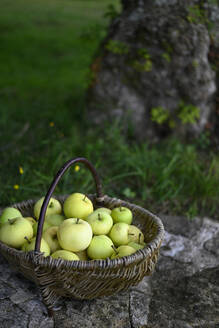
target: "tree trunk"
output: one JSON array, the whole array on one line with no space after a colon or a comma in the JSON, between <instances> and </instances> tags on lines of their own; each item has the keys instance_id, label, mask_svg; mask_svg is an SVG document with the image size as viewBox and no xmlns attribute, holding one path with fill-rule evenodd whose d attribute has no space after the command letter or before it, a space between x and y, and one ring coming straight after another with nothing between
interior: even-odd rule
<instances>
[{"instance_id":1,"label":"tree trunk","mask_svg":"<svg viewBox=\"0 0 219 328\"><path fill-rule=\"evenodd\" d=\"M204 131L209 124L209 119L215 108L216 88L216 72L219 67L212 67L209 58L209 50L213 40L218 48L219 33L218 29L219 15L219 8L215 0L202 1L188 0L122 0L122 13L114 19L109 28L108 34L101 46L97 57L92 66L93 79L88 92L88 114L91 120L99 124L106 120L120 119L125 130L131 124L136 137L140 139L150 138L156 140L166 135L175 134L184 136L190 135L197 135Z\"/></svg>"}]
</instances>

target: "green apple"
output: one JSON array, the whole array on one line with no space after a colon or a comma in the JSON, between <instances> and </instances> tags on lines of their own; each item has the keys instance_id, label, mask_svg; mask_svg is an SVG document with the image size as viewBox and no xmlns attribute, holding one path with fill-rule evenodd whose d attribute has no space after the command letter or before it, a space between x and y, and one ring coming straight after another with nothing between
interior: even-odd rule
<instances>
[{"instance_id":1,"label":"green apple","mask_svg":"<svg viewBox=\"0 0 219 328\"><path fill-rule=\"evenodd\" d=\"M109 234L109 236L112 240L115 245L118 246L123 245L127 245L129 241L129 235L128 237L129 229L130 225L126 223L121 222L119 223L115 223L112 228Z\"/></svg>"},{"instance_id":2,"label":"green apple","mask_svg":"<svg viewBox=\"0 0 219 328\"><path fill-rule=\"evenodd\" d=\"M22 216L21 212L17 209L12 207L8 207L4 209L0 217L0 224L6 223L8 220L9 219L17 218L18 217L22 217Z\"/></svg>"},{"instance_id":3,"label":"green apple","mask_svg":"<svg viewBox=\"0 0 219 328\"><path fill-rule=\"evenodd\" d=\"M35 250L36 237L32 238L33 239L26 238L26 242L23 244L21 249L26 252L28 252L34 250ZM50 248L46 241L42 238L41 237L40 252L44 253L44 255L45 257L50 255Z\"/></svg>"},{"instance_id":4,"label":"green apple","mask_svg":"<svg viewBox=\"0 0 219 328\"><path fill-rule=\"evenodd\" d=\"M86 250L82 250L84 251L76 252L74 253L80 258L78 259L85 261L83 260L88 260L87 254Z\"/></svg>"},{"instance_id":5,"label":"green apple","mask_svg":"<svg viewBox=\"0 0 219 328\"><path fill-rule=\"evenodd\" d=\"M132 247L127 245L123 245L121 246L120 246L116 249L114 251L111 257L111 259L115 259L130 255L136 252L136 251L137 250Z\"/></svg>"},{"instance_id":6,"label":"green apple","mask_svg":"<svg viewBox=\"0 0 219 328\"><path fill-rule=\"evenodd\" d=\"M38 222L35 222L33 225L33 235L36 236L38 227ZM50 227L52 226L45 220L43 226L43 233L45 231Z\"/></svg>"},{"instance_id":7,"label":"green apple","mask_svg":"<svg viewBox=\"0 0 219 328\"><path fill-rule=\"evenodd\" d=\"M64 215L65 213L66 218L77 218L84 219L90 214L93 212L93 205L91 201L86 195L79 193L74 193L69 196L68 196L63 205Z\"/></svg>"},{"instance_id":8,"label":"green apple","mask_svg":"<svg viewBox=\"0 0 219 328\"><path fill-rule=\"evenodd\" d=\"M93 237L90 244L87 249L87 253L90 259L105 259L109 257L113 254L113 243L111 239L105 235L99 235Z\"/></svg>"},{"instance_id":9,"label":"green apple","mask_svg":"<svg viewBox=\"0 0 219 328\"><path fill-rule=\"evenodd\" d=\"M24 218L20 217L12 219L10 219L5 223L1 225L0 232L0 241L8 245L9 246L16 248L20 248L25 241L25 237L30 238L32 238L33 234L33 230L32 226L30 222Z\"/></svg>"},{"instance_id":10,"label":"green apple","mask_svg":"<svg viewBox=\"0 0 219 328\"><path fill-rule=\"evenodd\" d=\"M125 222L123 223L131 224L133 219L133 216L131 210L126 207L124 207L120 206L122 207L117 207L112 210L111 213L112 218L114 223Z\"/></svg>"},{"instance_id":11,"label":"green apple","mask_svg":"<svg viewBox=\"0 0 219 328\"><path fill-rule=\"evenodd\" d=\"M36 222L36 220L32 217L24 217L25 219L29 221L32 225L33 226Z\"/></svg>"},{"instance_id":12,"label":"green apple","mask_svg":"<svg viewBox=\"0 0 219 328\"><path fill-rule=\"evenodd\" d=\"M53 214L60 214L62 210L62 208L60 202L54 198L50 198L50 199L46 212L45 216L47 216ZM35 203L34 208L34 214L38 221L40 214L41 208L45 197L42 197Z\"/></svg>"},{"instance_id":13,"label":"green apple","mask_svg":"<svg viewBox=\"0 0 219 328\"><path fill-rule=\"evenodd\" d=\"M58 250L55 252L51 255L54 259L62 258L61 259L72 261L75 260L79 260L79 258L75 253L65 250Z\"/></svg>"},{"instance_id":14,"label":"green apple","mask_svg":"<svg viewBox=\"0 0 219 328\"><path fill-rule=\"evenodd\" d=\"M137 250L144 248L144 247L146 244L145 243L141 244L137 243L133 241L132 241L128 243L128 246L130 246Z\"/></svg>"},{"instance_id":15,"label":"green apple","mask_svg":"<svg viewBox=\"0 0 219 328\"><path fill-rule=\"evenodd\" d=\"M108 234L110 231L113 225L113 220L111 216L106 212L97 212L95 211L89 215L85 220L90 224L94 235L101 235Z\"/></svg>"},{"instance_id":16,"label":"green apple","mask_svg":"<svg viewBox=\"0 0 219 328\"><path fill-rule=\"evenodd\" d=\"M133 225L131 225L129 226L128 237L130 243L132 241L140 244L142 244L144 243L144 235L141 230L137 227Z\"/></svg>"},{"instance_id":17,"label":"green apple","mask_svg":"<svg viewBox=\"0 0 219 328\"><path fill-rule=\"evenodd\" d=\"M92 239L92 229L89 223L84 220L77 218L70 218L65 220L64 220L62 224L59 226L57 233L58 239L60 245L63 249L75 252L78 252L86 249L89 245Z\"/></svg>"},{"instance_id":18,"label":"green apple","mask_svg":"<svg viewBox=\"0 0 219 328\"><path fill-rule=\"evenodd\" d=\"M106 213L111 214L111 210L110 209L105 207L102 207L100 208L95 209L94 213L95 212L97 213L102 212L108 212Z\"/></svg>"},{"instance_id":19,"label":"green apple","mask_svg":"<svg viewBox=\"0 0 219 328\"><path fill-rule=\"evenodd\" d=\"M58 226L51 226L43 232L43 239L46 241L50 248L51 253L53 253L61 248L58 241L57 234Z\"/></svg>"},{"instance_id":20,"label":"green apple","mask_svg":"<svg viewBox=\"0 0 219 328\"><path fill-rule=\"evenodd\" d=\"M58 214L52 214L50 215L49 215L45 217L45 221L48 223L52 226L59 226L64 220L65 219L64 215Z\"/></svg>"}]
</instances>

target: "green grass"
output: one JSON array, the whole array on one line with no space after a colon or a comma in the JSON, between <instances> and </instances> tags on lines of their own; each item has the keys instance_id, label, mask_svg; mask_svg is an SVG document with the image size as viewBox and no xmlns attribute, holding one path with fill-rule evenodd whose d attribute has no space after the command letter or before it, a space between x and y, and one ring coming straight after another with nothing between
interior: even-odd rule
<instances>
[{"instance_id":1,"label":"green grass","mask_svg":"<svg viewBox=\"0 0 219 328\"><path fill-rule=\"evenodd\" d=\"M198 215L207 215L218 218L219 172L219 157L209 150L208 138L204 135L192 144L185 144L173 139L154 145L143 143L136 144L133 140L125 140L118 124L105 126L105 133L100 129L95 129L87 122L84 114L85 94L89 79L89 66L100 42L105 35L108 22L103 16L109 4L114 3L118 10L119 1L103 1L48 0L33 2L25 0L0 0L0 73L0 154L1 158L0 191L0 207L27 199L39 197L45 194L55 174L68 159L78 156L85 156L95 165L101 177L105 193L111 196L127 199L145 207L154 212L187 215L191 217ZM88 193L95 191L91 175L81 164L78 173L73 168L69 169L59 183L55 192L61 194L77 191ZM20 166L23 170L23 175L19 170Z\"/></svg>"},{"instance_id":2,"label":"green grass","mask_svg":"<svg viewBox=\"0 0 219 328\"><path fill-rule=\"evenodd\" d=\"M42 139L37 156L33 154L28 145L20 145L20 150L15 154L10 156L11 162L4 165L4 172L10 172L10 176L2 175L4 179L0 196L5 205L12 202L21 201L25 199L39 197L45 194L55 174L68 159L78 156L87 157L96 167L100 175L103 184L104 192L111 196L129 200L145 207L154 212L161 212L171 214L179 214L191 217L198 215L207 215L218 218L218 198L219 188L218 184L219 174L219 157L211 153L206 154L197 150L197 144L187 145L173 139L165 141L158 145L149 145L145 143L138 144L125 141L117 125L107 127L107 134L101 137L101 131L95 130L88 130L87 134L76 130L69 136L60 136L60 131L54 126L49 137ZM80 170L76 172L74 167L69 169L65 174L56 189L56 194L63 194L78 191L88 193L95 193L95 186L89 171L80 163ZM20 175L19 166L23 168L24 173ZM15 184L19 184L19 190L14 189Z\"/></svg>"},{"instance_id":3,"label":"green grass","mask_svg":"<svg viewBox=\"0 0 219 328\"><path fill-rule=\"evenodd\" d=\"M5 128L8 132L1 137L1 143L7 142L9 129L12 136L27 120L31 125L40 124L45 128L50 120L58 122L61 129L71 130L73 120L82 114L85 90L89 81L88 77L91 60L104 33L108 21L102 17L111 1L107 0L101 1L50 0L31 2L26 0L8 1L1 0L0 23L1 37L0 65L1 73L0 77L1 109L2 116L0 126L2 132ZM8 116L13 120L13 124L8 124ZM84 38L87 33L90 37ZM114 1L117 5L119 1Z\"/></svg>"}]
</instances>

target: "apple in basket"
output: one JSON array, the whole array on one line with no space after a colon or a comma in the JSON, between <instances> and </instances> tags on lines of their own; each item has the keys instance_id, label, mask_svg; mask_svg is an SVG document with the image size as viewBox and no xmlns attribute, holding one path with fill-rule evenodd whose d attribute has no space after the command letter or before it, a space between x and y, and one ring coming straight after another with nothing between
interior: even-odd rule
<instances>
[{"instance_id":1,"label":"apple in basket","mask_svg":"<svg viewBox=\"0 0 219 328\"><path fill-rule=\"evenodd\" d=\"M52 254L53 253L56 251L61 249L60 245L59 244L57 236L58 226L52 226L47 229L47 230L43 232L43 239L46 241L50 248Z\"/></svg>"},{"instance_id":2,"label":"apple in basket","mask_svg":"<svg viewBox=\"0 0 219 328\"><path fill-rule=\"evenodd\" d=\"M22 217L22 216L21 212L17 209L12 207L8 207L4 209L0 217L0 224L6 223L8 220L9 219L17 218L18 217Z\"/></svg>"},{"instance_id":3,"label":"apple in basket","mask_svg":"<svg viewBox=\"0 0 219 328\"><path fill-rule=\"evenodd\" d=\"M131 224L133 219L133 216L131 210L126 207L119 206L121 207L117 207L112 210L111 214L114 223L125 222L123 223Z\"/></svg>"},{"instance_id":4,"label":"apple in basket","mask_svg":"<svg viewBox=\"0 0 219 328\"><path fill-rule=\"evenodd\" d=\"M129 242L134 242L139 244L143 244L144 242L144 235L140 229L134 225L130 225L129 228L128 236Z\"/></svg>"},{"instance_id":5,"label":"apple in basket","mask_svg":"<svg viewBox=\"0 0 219 328\"><path fill-rule=\"evenodd\" d=\"M79 259L83 261L88 260L87 251L85 250L77 252L74 253L79 257Z\"/></svg>"},{"instance_id":6,"label":"apple in basket","mask_svg":"<svg viewBox=\"0 0 219 328\"><path fill-rule=\"evenodd\" d=\"M106 213L111 214L111 210L109 208L103 207L99 207L101 208L97 208L95 211L96 213L103 212L108 212Z\"/></svg>"},{"instance_id":7,"label":"apple in basket","mask_svg":"<svg viewBox=\"0 0 219 328\"><path fill-rule=\"evenodd\" d=\"M45 217L45 223L46 221L49 225L54 226L59 226L65 219L64 215L58 214L52 214Z\"/></svg>"},{"instance_id":8,"label":"apple in basket","mask_svg":"<svg viewBox=\"0 0 219 328\"><path fill-rule=\"evenodd\" d=\"M62 248L73 252L77 252L85 250L89 245L92 239L92 235L93 235L92 229L89 223L84 220L77 218L71 218L64 220L62 224L58 227L57 235L59 243Z\"/></svg>"},{"instance_id":9,"label":"apple in basket","mask_svg":"<svg viewBox=\"0 0 219 328\"><path fill-rule=\"evenodd\" d=\"M112 241L108 236L104 235L99 235L93 237L91 242L89 246L88 245L87 253L90 259L103 259L110 258L110 257L113 253L114 252L113 249L114 246Z\"/></svg>"},{"instance_id":10,"label":"apple in basket","mask_svg":"<svg viewBox=\"0 0 219 328\"><path fill-rule=\"evenodd\" d=\"M30 238L28 239L32 238L33 234L33 230L32 225L29 221L22 217L18 217L18 218L9 219L6 223L2 224L0 230L0 241L4 243L9 246L16 248L20 248L25 241L25 237Z\"/></svg>"},{"instance_id":11,"label":"apple in basket","mask_svg":"<svg viewBox=\"0 0 219 328\"><path fill-rule=\"evenodd\" d=\"M75 218L84 219L90 214L93 212L93 205L91 201L86 195L79 193L74 193L69 196L68 196L64 202L63 206L63 210L66 217L67 218Z\"/></svg>"},{"instance_id":12,"label":"apple in basket","mask_svg":"<svg viewBox=\"0 0 219 328\"><path fill-rule=\"evenodd\" d=\"M33 251L35 249L36 237L30 239L26 237L25 239L26 239L25 243L23 244L21 249L26 252ZM46 241L42 238L41 237L40 252L44 253L44 255L45 257L50 255L50 248Z\"/></svg>"},{"instance_id":13,"label":"apple in basket","mask_svg":"<svg viewBox=\"0 0 219 328\"><path fill-rule=\"evenodd\" d=\"M79 260L79 258L75 253L65 250L58 250L52 254L50 255L55 259L56 259L60 258L66 260L72 261L75 260Z\"/></svg>"},{"instance_id":14,"label":"apple in basket","mask_svg":"<svg viewBox=\"0 0 219 328\"><path fill-rule=\"evenodd\" d=\"M128 246L130 246L136 250L136 251L140 249L143 249L146 244L147 243L140 244L132 241L128 243Z\"/></svg>"},{"instance_id":15,"label":"apple in basket","mask_svg":"<svg viewBox=\"0 0 219 328\"><path fill-rule=\"evenodd\" d=\"M119 223L115 223L112 228L109 234L109 236L113 242L116 246L125 245L127 245L129 241L128 232L129 234L129 229L130 225L126 223L121 222Z\"/></svg>"},{"instance_id":16,"label":"apple in basket","mask_svg":"<svg viewBox=\"0 0 219 328\"><path fill-rule=\"evenodd\" d=\"M90 224L94 235L104 235L109 233L113 225L113 220L110 214L105 211L95 211L89 215L85 220Z\"/></svg>"},{"instance_id":17,"label":"apple in basket","mask_svg":"<svg viewBox=\"0 0 219 328\"><path fill-rule=\"evenodd\" d=\"M60 202L54 198L50 198L48 206L46 212L45 216L47 216L53 214L60 214L62 210L62 208ZM34 208L34 214L38 221L40 214L41 208L45 197L42 197L35 203Z\"/></svg>"},{"instance_id":18,"label":"apple in basket","mask_svg":"<svg viewBox=\"0 0 219 328\"><path fill-rule=\"evenodd\" d=\"M111 259L114 259L121 258L121 257L130 255L136 252L136 249L130 246L126 245L122 245L117 248L114 248L114 251L111 257Z\"/></svg>"},{"instance_id":19,"label":"apple in basket","mask_svg":"<svg viewBox=\"0 0 219 328\"><path fill-rule=\"evenodd\" d=\"M36 220L32 217L24 217L25 219L29 221L32 225L32 228L33 226L36 222Z\"/></svg>"}]
</instances>

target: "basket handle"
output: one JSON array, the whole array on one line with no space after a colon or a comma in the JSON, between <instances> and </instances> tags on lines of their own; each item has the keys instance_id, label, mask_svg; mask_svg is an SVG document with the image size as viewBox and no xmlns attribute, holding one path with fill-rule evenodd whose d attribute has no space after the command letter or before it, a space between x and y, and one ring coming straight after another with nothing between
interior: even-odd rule
<instances>
[{"instance_id":1,"label":"basket handle","mask_svg":"<svg viewBox=\"0 0 219 328\"><path fill-rule=\"evenodd\" d=\"M51 184L43 202L40 213L38 226L36 238L35 248L35 252L40 252L40 246L42 234L43 226L45 218L45 214L51 197L57 184L68 168L72 165L79 162L85 164L85 165L91 172L95 182L97 195L96 200L100 202L103 197L101 181L95 168L87 159L82 157L77 157L79 158L73 158L66 162L63 166L57 173Z\"/></svg>"}]
</instances>

